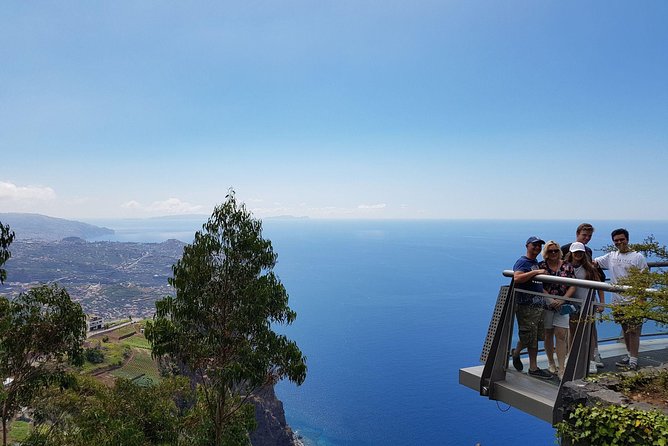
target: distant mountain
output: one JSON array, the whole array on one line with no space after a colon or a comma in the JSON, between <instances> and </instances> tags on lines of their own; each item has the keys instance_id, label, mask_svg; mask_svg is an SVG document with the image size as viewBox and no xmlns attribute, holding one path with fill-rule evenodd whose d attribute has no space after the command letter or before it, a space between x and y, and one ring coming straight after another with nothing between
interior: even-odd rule
<instances>
[{"instance_id":1,"label":"distant mountain","mask_svg":"<svg viewBox=\"0 0 668 446\"><path fill-rule=\"evenodd\" d=\"M262 220L305 220L310 218L307 216L282 215L277 215L279 216L271 216L262 218Z\"/></svg>"},{"instance_id":2,"label":"distant mountain","mask_svg":"<svg viewBox=\"0 0 668 446\"><path fill-rule=\"evenodd\" d=\"M106 235L114 234L114 230L81 222L45 216L40 214L22 213L0 213L0 221L2 224L9 225L16 235L16 240L24 240L28 239L50 241L55 241L70 237L76 237L82 239L90 239Z\"/></svg>"}]
</instances>

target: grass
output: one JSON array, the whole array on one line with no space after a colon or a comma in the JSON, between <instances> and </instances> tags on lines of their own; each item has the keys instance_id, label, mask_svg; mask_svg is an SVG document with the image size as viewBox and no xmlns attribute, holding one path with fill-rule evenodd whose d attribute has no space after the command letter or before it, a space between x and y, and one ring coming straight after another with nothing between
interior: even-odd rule
<instances>
[{"instance_id":1,"label":"grass","mask_svg":"<svg viewBox=\"0 0 668 446\"><path fill-rule=\"evenodd\" d=\"M121 324L126 322L130 322L130 319L126 318L126 319L115 320L107 323L107 324L109 328L113 328L113 327Z\"/></svg>"},{"instance_id":2,"label":"grass","mask_svg":"<svg viewBox=\"0 0 668 446\"><path fill-rule=\"evenodd\" d=\"M132 324L127 326L123 327L115 331L115 334L119 337L121 337L127 335L131 333L135 333L135 328Z\"/></svg>"},{"instance_id":3,"label":"grass","mask_svg":"<svg viewBox=\"0 0 668 446\"><path fill-rule=\"evenodd\" d=\"M21 442L26 440L31 430L30 423L23 421L17 421L12 422L9 429L9 437L10 441L7 443L17 442Z\"/></svg>"},{"instance_id":4,"label":"grass","mask_svg":"<svg viewBox=\"0 0 668 446\"><path fill-rule=\"evenodd\" d=\"M120 341L123 345L127 345L131 347L151 350L151 347L148 341L142 334L137 334L133 336Z\"/></svg>"},{"instance_id":5,"label":"grass","mask_svg":"<svg viewBox=\"0 0 668 446\"><path fill-rule=\"evenodd\" d=\"M82 367L81 371L84 373L89 373L102 368L117 364L123 360L123 352L125 347L122 343L114 342L100 342L100 345L104 353L104 361L96 365L86 361Z\"/></svg>"}]
</instances>

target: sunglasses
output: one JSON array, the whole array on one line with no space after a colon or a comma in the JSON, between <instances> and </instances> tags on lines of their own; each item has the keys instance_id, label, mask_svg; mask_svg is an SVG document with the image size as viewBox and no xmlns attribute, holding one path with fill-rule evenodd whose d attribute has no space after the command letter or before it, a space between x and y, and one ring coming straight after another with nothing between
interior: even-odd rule
<instances>
[{"instance_id":1,"label":"sunglasses","mask_svg":"<svg viewBox=\"0 0 668 446\"><path fill-rule=\"evenodd\" d=\"M555 254L553 253L558 253L561 251L558 249L550 249L546 251L548 252L546 253Z\"/></svg>"}]
</instances>

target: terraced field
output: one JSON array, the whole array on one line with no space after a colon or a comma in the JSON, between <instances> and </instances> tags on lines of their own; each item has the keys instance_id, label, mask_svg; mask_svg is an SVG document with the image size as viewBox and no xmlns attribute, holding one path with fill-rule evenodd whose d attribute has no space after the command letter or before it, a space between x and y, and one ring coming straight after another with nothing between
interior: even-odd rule
<instances>
[{"instance_id":1,"label":"terraced field","mask_svg":"<svg viewBox=\"0 0 668 446\"><path fill-rule=\"evenodd\" d=\"M128 360L121 368L111 371L110 374L115 377L129 379L140 385L150 385L158 383L161 379L158 370L157 365L151 357L151 351L143 348L133 348L131 357Z\"/></svg>"},{"instance_id":2,"label":"terraced field","mask_svg":"<svg viewBox=\"0 0 668 446\"><path fill-rule=\"evenodd\" d=\"M150 345L142 333L138 324L134 324L90 338L88 342L88 347L101 349L104 354L104 361L99 364L85 363L80 371L92 374L100 381L110 384L117 378L123 378L131 380L140 385L152 385L157 383L161 380L156 360L152 359Z\"/></svg>"}]
</instances>

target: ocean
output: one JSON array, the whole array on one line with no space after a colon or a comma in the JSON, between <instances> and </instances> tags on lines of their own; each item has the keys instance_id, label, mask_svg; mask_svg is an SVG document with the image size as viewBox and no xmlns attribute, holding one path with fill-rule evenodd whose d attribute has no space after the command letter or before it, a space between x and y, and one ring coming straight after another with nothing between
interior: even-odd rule
<instances>
[{"instance_id":1,"label":"ocean","mask_svg":"<svg viewBox=\"0 0 668 446\"><path fill-rule=\"evenodd\" d=\"M564 243L572 241L579 221L476 221L472 220L414 221L267 220L263 224L265 237L270 239L278 256L276 271L290 295L290 305L298 314L296 322L290 326L276 328L296 341L307 358L308 376L302 387L284 381L277 385L277 394L283 402L289 425L303 437L306 446L455 445L555 445L554 429L548 424L504 404L491 401L458 384L458 368L477 365L499 287L509 282L500 272L511 269L516 259L525 253L524 241L531 235ZM89 221L117 230L113 240L158 242L173 237L189 243L206 218L197 219L158 220ZM595 251L610 243L610 230L626 226L633 243L653 234L661 243L668 243L668 224L664 221L590 221L597 228L589 245ZM601 337L615 335L618 328L611 324L600 328Z\"/></svg>"}]
</instances>

